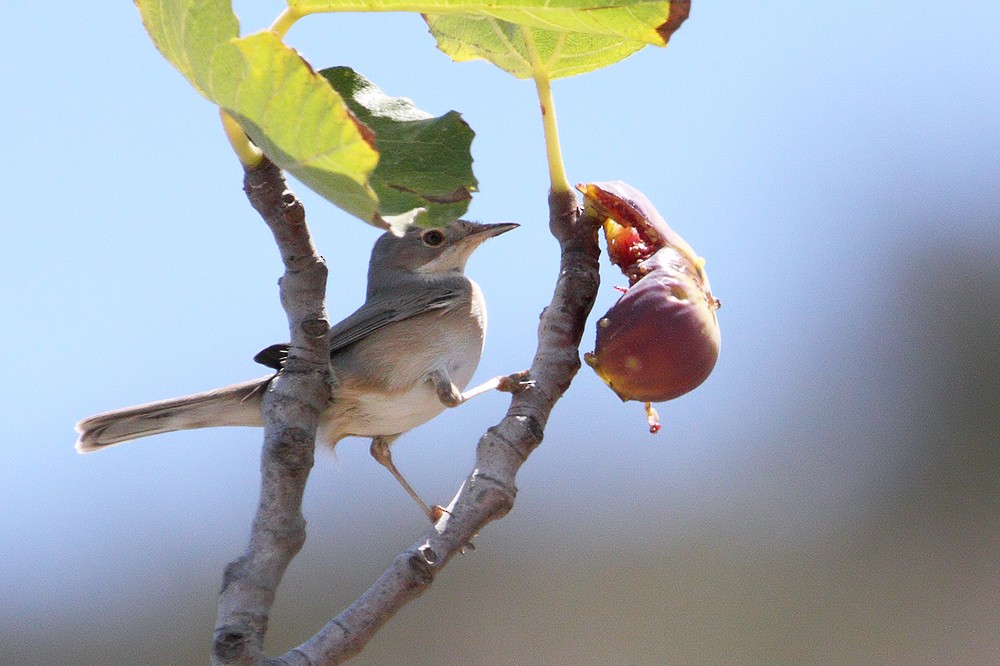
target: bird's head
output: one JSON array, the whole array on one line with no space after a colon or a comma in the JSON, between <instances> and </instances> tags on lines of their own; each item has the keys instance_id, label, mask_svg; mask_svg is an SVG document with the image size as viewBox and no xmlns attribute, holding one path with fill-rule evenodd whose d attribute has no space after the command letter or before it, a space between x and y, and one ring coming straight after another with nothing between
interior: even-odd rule
<instances>
[{"instance_id":1,"label":"bird's head","mask_svg":"<svg viewBox=\"0 0 1000 666\"><path fill-rule=\"evenodd\" d=\"M463 272L469 256L483 241L518 227L515 223L482 224L463 220L457 220L446 226L428 229L411 227L400 237L390 232L385 233L377 240L373 249L369 270L369 281L387 278L393 272L401 271L423 273L443 273L451 271Z\"/></svg>"}]
</instances>

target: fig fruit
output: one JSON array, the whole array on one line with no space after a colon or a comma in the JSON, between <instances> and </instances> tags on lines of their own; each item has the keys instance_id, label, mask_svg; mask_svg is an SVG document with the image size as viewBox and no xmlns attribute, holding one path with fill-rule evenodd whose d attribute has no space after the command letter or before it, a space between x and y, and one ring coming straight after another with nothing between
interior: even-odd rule
<instances>
[{"instance_id":1,"label":"fig fruit","mask_svg":"<svg viewBox=\"0 0 1000 666\"><path fill-rule=\"evenodd\" d=\"M691 391L705 381L715 366L720 348L720 334L716 312L720 305L711 292L703 261L683 239L669 227L647 198L636 189L622 182L578 185L585 196L584 217L603 225L611 261L621 269L629 281L629 286L611 309L598 320L595 350L585 355L585 360L621 399L646 402L651 432L659 429L656 414L649 403L670 400Z\"/></svg>"}]
</instances>

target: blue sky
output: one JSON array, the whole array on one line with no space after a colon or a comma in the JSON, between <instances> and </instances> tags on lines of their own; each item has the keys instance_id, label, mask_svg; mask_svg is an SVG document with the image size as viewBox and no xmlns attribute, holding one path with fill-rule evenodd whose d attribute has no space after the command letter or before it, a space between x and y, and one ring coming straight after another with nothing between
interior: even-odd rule
<instances>
[{"instance_id":1,"label":"blue sky","mask_svg":"<svg viewBox=\"0 0 1000 666\"><path fill-rule=\"evenodd\" d=\"M767 553L806 548L830 534L849 542L892 506L930 458L908 441L928 430L920 391L939 387L933 347L920 347L919 324L951 316L974 268L989 298L1000 286L1000 7L980 2L798 3L695 3L690 18L665 50L648 48L614 67L554 84L567 171L572 182L620 179L639 187L702 256L721 301L722 354L716 372L697 392L661 407L664 430L647 435L640 404L622 404L586 367L556 409L544 443L523 469L516 512L479 543L497 552L530 541L549 554L598 526L611 542L635 540L661 550L694 528ZM0 649L34 646L47 627L89 635L96 608L107 627L127 627L165 588L208 631L220 569L242 549L256 499L259 434L252 430L196 431L134 442L85 458L73 452L73 423L98 411L209 388L262 374L250 359L257 350L287 337L275 286L281 267L266 228L249 208L240 188L241 171L219 128L216 112L154 51L130 2L64 6L48 12L21 2L8 7L0 63L5 240L0 245L0 338L8 351L3 401L0 598ZM490 327L479 380L529 364L538 313L550 296L558 251L546 229L546 169L533 87L483 63L454 64L437 51L418 16L312 16L294 27L287 39L317 66L349 64L392 95L405 95L433 114L458 109L478 134L472 148L480 189L467 216L484 221L516 220L523 227L484 246L468 265L490 303ZM312 531L301 576L327 576L317 549L340 551L344 533L371 548L369 578L423 529L422 518L357 439L318 459L305 505ZM428 501L446 501L472 466L477 436L504 414L503 396L485 396L402 438L395 460ZM328 309L337 318L360 305L368 250L377 234L294 183L331 273ZM245 33L268 25L280 3L236 3ZM954 386L972 401L995 399L996 384L958 376ZM613 304L621 277L607 266L595 318ZM972 375L996 352L993 335L968 350Z\"/></svg>"}]
</instances>

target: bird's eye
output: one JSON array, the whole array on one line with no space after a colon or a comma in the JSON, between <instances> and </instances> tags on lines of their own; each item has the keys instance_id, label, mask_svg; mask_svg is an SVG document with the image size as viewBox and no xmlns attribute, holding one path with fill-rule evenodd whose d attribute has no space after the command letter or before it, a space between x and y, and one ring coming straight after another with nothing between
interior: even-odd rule
<instances>
[{"instance_id":1,"label":"bird's eye","mask_svg":"<svg viewBox=\"0 0 1000 666\"><path fill-rule=\"evenodd\" d=\"M437 229L425 230L421 235L421 239L424 244L431 247L437 246L443 243L445 239L445 236L443 232Z\"/></svg>"}]
</instances>

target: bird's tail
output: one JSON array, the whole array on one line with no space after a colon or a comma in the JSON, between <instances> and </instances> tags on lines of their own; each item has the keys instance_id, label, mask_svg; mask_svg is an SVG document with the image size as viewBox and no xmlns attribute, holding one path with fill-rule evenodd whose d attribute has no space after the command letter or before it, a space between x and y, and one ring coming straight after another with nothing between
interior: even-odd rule
<instances>
[{"instance_id":1,"label":"bird's tail","mask_svg":"<svg viewBox=\"0 0 1000 666\"><path fill-rule=\"evenodd\" d=\"M110 411L84 419L75 426L80 435L74 448L80 453L88 453L122 442L151 435L179 430L219 426L262 426L261 409L263 393L274 375L244 382L206 392Z\"/></svg>"}]
</instances>

